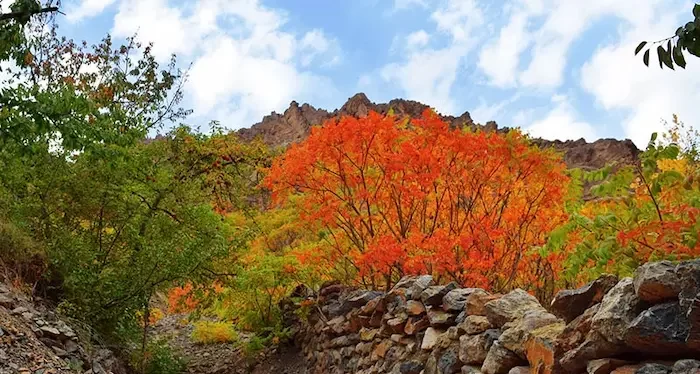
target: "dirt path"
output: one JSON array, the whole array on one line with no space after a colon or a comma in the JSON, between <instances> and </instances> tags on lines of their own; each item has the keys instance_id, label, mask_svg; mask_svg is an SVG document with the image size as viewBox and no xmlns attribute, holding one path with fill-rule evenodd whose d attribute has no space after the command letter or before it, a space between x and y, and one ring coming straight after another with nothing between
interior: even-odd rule
<instances>
[{"instance_id":1,"label":"dirt path","mask_svg":"<svg viewBox=\"0 0 700 374\"><path fill-rule=\"evenodd\" d=\"M188 361L187 373L194 374L261 374L265 373L284 374L307 374L304 359L300 351L293 347L281 347L263 352L254 358L246 358L242 351L231 343L201 344L194 344L190 337L193 330L193 324L185 322L188 315L183 314L167 315L153 326L152 336L166 338L172 347Z\"/></svg>"}]
</instances>

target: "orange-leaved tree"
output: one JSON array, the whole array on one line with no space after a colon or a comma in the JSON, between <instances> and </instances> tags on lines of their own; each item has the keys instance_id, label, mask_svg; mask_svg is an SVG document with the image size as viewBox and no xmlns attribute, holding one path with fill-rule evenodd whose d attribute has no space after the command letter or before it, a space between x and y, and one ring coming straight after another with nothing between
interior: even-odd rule
<instances>
[{"instance_id":1,"label":"orange-leaved tree","mask_svg":"<svg viewBox=\"0 0 700 374\"><path fill-rule=\"evenodd\" d=\"M312 228L318 229L326 245L298 254L302 262L328 270L330 276L359 281L365 286L388 287L404 274L428 273L466 285L487 287L498 291L514 287L536 287L556 274L561 259L554 256L542 256L531 247L543 244L552 229L566 220L563 207L568 181L563 162L555 153L530 146L526 137L514 130L504 133L452 129L433 112L427 109L419 119L402 119L392 115L382 116L373 112L364 118L344 117L327 121L323 126L314 128L306 141L293 146L274 162L264 182L272 191L274 202L283 202L292 194L300 195L304 221Z\"/></svg>"}]
</instances>

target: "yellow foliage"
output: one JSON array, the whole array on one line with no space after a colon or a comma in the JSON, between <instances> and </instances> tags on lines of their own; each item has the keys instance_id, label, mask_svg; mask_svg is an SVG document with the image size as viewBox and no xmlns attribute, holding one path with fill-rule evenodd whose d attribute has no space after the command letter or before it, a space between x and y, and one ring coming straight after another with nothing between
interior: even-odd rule
<instances>
[{"instance_id":1,"label":"yellow foliage","mask_svg":"<svg viewBox=\"0 0 700 374\"><path fill-rule=\"evenodd\" d=\"M196 323L195 323L192 335L192 340L196 343L204 344L221 343L227 343L237 341L238 336L231 323L227 322L219 322L201 321Z\"/></svg>"}]
</instances>

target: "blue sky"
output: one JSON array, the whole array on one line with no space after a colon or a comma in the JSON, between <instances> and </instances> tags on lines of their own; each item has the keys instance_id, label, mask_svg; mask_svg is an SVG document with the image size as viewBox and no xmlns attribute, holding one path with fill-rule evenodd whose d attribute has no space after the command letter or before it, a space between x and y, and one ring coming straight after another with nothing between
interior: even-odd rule
<instances>
[{"instance_id":1,"label":"blue sky","mask_svg":"<svg viewBox=\"0 0 700 374\"><path fill-rule=\"evenodd\" d=\"M59 18L60 32L71 37L95 42L109 32L118 40L138 32L142 40L155 42L155 53L164 62L171 53L176 53L183 67L192 64L184 104L195 111L189 121L203 124L214 118L230 129L250 126L272 111L282 112L292 100L334 110L356 92L365 92L371 101L382 102L398 97L419 100L443 113L458 115L467 110L478 123L494 119L503 126L518 126L539 137L594 140L601 137L630 138L643 147L653 131L661 129L660 120L676 113L690 126L700 113L700 62L690 57L687 70L674 72L645 67L632 53L639 40L656 40L668 36L690 16L691 2L664 0L516 0L497 2L486 0L178 0L62 0L66 17Z\"/></svg>"}]
</instances>

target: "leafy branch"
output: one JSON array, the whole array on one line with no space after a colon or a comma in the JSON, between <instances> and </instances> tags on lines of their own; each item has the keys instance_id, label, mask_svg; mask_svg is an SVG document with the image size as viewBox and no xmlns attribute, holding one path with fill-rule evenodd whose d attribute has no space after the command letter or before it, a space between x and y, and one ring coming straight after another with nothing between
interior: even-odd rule
<instances>
[{"instance_id":1,"label":"leafy branch","mask_svg":"<svg viewBox=\"0 0 700 374\"><path fill-rule=\"evenodd\" d=\"M637 55L649 45L643 54L643 63L649 67L651 49L655 44L660 68L663 69L664 65L674 71L676 65L684 69L686 66L686 61L684 55L684 50L697 57L700 57L700 4L695 4L692 12L694 17L693 21L688 22L677 29L674 35L664 39L652 42L643 41L635 48L635 55Z\"/></svg>"}]
</instances>

